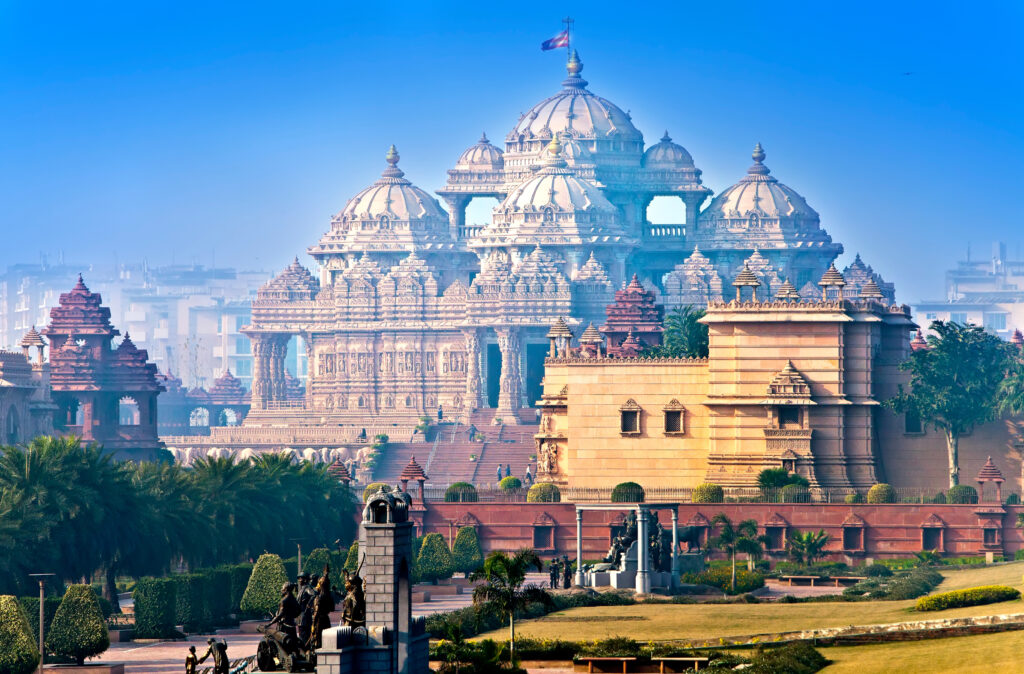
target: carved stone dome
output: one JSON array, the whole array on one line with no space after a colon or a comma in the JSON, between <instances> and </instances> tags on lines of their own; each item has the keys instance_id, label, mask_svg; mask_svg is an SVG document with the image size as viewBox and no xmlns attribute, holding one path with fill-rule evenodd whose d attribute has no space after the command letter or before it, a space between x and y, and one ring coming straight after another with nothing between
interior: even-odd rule
<instances>
[{"instance_id":1,"label":"carved stone dome","mask_svg":"<svg viewBox=\"0 0 1024 674\"><path fill-rule=\"evenodd\" d=\"M652 170L676 169L683 168L694 169L695 165L692 157L686 149L673 142L667 131L660 142L652 146L644 152L643 164L645 168Z\"/></svg>"},{"instance_id":2,"label":"carved stone dome","mask_svg":"<svg viewBox=\"0 0 1024 674\"><path fill-rule=\"evenodd\" d=\"M412 184L398 167L399 155L393 144L386 155L388 166L377 181L352 197L338 217L344 222L357 221L373 221L382 219L400 221L440 219L447 224L447 214L430 194Z\"/></svg>"},{"instance_id":3,"label":"carved stone dome","mask_svg":"<svg viewBox=\"0 0 1024 674\"><path fill-rule=\"evenodd\" d=\"M579 177L570 170L562 153L562 145L556 137L551 142L545 152L541 162L542 167L533 178L527 181L514 190L501 205L496 208L496 212L511 210L536 210L553 209L557 211L602 211L610 213L617 213L617 209L594 183Z\"/></svg>"},{"instance_id":4,"label":"carved stone dome","mask_svg":"<svg viewBox=\"0 0 1024 674\"><path fill-rule=\"evenodd\" d=\"M715 197L699 218L702 223L712 224L718 221L729 221L733 225L757 226L758 221L762 219L774 220L796 226L805 225L818 226L820 221L819 214L809 206L802 196L770 175L770 171L763 163L765 153L758 142L752 155L754 162L741 180Z\"/></svg>"},{"instance_id":5,"label":"carved stone dome","mask_svg":"<svg viewBox=\"0 0 1024 674\"><path fill-rule=\"evenodd\" d=\"M462 153L456 164L456 169L469 170L502 170L504 165L503 154L502 150L490 143L485 134L482 134L480 140Z\"/></svg>"}]
</instances>

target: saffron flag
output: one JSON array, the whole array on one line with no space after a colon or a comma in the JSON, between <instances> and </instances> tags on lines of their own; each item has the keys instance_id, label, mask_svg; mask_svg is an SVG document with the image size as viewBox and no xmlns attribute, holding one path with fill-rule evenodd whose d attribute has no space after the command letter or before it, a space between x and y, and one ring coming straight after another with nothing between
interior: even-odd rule
<instances>
[{"instance_id":1,"label":"saffron flag","mask_svg":"<svg viewBox=\"0 0 1024 674\"><path fill-rule=\"evenodd\" d=\"M544 51L560 48L567 47L569 43L569 34L567 30L561 32L557 35L541 43L541 49Z\"/></svg>"}]
</instances>

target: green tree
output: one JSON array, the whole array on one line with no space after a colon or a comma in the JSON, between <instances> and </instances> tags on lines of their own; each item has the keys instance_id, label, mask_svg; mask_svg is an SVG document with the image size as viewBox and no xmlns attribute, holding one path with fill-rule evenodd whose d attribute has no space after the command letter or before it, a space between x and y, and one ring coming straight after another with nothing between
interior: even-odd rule
<instances>
[{"instance_id":1,"label":"green tree","mask_svg":"<svg viewBox=\"0 0 1024 674\"><path fill-rule=\"evenodd\" d=\"M914 351L900 368L911 373L910 391L901 390L897 395L886 403L895 412L916 415L922 422L944 433L947 445L949 480L950 487L959 485L959 437L977 426L993 419L999 410L1005 390L1002 383L1013 364L1013 346L975 326L965 326L950 322L935 321L931 325L927 348Z\"/></svg>"},{"instance_id":2,"label":"green tree","mask_svg":"<svg viewBox=\"0 0 1024 674\"><path fill-rule=\"evenodd\" d=\"M1000 385L999 398L1000 396L999 411L1004 414L1024 415L1024 360L1018 352L1013 358L1013 362L1009 372Z\"/></svg>"},{"instance_id":3,"label":"green tree","mask_svg":"<svg viewBox=\"0 0 1024 674\"><path fill-rule=\"evenodd\" d=\"M498 487L503 490L510 491L518 490L522 488L522 482L518 477L512 476L507 476L500 481Z\"/></svg>"},{"instance_id":4,"label":"green tree","mask_svg":"<svg viewBox=\"0 0 1024 674\"><path fill-rule=\"evenodd\" d=\"M322 575L325 567L329 567L331 563L331 551L324 547L320 547L312 550L303 559L303 567L302 571L309 574L317 574Z\"/></svg>"},{"instance_id":5,"label":"green tree","mask_svg":"<svg viewBox=\"0 0 1024 674\"><path fill-rule=\"evenodd\" d=\"M815 561L824 556L824 549L831 538L823 529L816 533L795 531L790 534L789 541L789 554L792 560L799 564L813 565Z\"/></svg>"},{"instance_id":6,"label":"green tree","mask_svg":"<svg viewBox=\"0 0 1024 674\"><path fill-rule=\"evenodd\" d=\"M805 488L809 488L809 481L804 477L798 474L790 472L783 467L763 469L759 474L757 482L763 499L770 502L777 502L781 491L786 487L792 485Z\"/></svg>"},{"instance_id":7,"label":"green tree","mask_svg":"<svg viewBox=\"0 0 1024 674\"><path fill-rule=\"evenodd\" d=\"M485 581L474 588L473 600L476 605L487 603L499 614L508 617L510 630L510 652L514 660L515 644L515 614L531 603L542 603L549 606L552 602L548 593L536 585L525 583L526 575L530 568L536 568L538 572L543 570L543 563L533 549L524 548L510 556L500 551L494 551L487 556L482 567L473 572L470 576L471 581Z\"/></svg>"},{"instance_id":8,"label":"green tree","mask_svg":"<svg viewBox=\"0 0 1024 674\"><path fill-rule=\"evenodd\" d=\"M460 481L452 484L445 490L444 499L445 502L478 502L478 494L476 489L471 483Z\"/></svg>"},{"instance_id":9,"label":"green tree","mask_svg":"<svg viewBox=\"0 0 1024 674\"><path fill-rule=\"evenodd\" d=\"M468 579L469 574L479 568L483 562L483 556L481 547L475 527L468 526L459 528L452 547L452 554L455 572L463 572Z\"/></svg>"},{"instance_id":10,"label":"green tree","mask_svg":"<svg viewBox=\"0 0 1024 674\"><path fill-rule=\"evenodd\" d=\"M278 555L268 553L260 556L254 567L240 605L242 611L249 614L271 615L275 612L280 600L281 588L288 580L283 562Z\"/></svg>"},{"instance_id":11,"label":"green tree","mask_svg":"<svg viewBox=\"0 0 1024 674\"><path fill-rule=\"evenodd\" d=\"M1 595L0 600L0 672L12 674L29 674L37 668L39 657L36 641L33 637L26 615L16 598L10 595Z\"/></svg>"},{"instance_id":12,"label":"green tree","mask_svg":"<svg viewBox=\"0 0 1024 674\"><path fill-rule=\"evenodd\" d=\"M688 305L683 305L674 310L665 318L661 345L643 348L642 357L701 358L709 357L709 327L699 321L705 314L705 310Z\"/></svg>"},{"instance_id":13,"label":"green tree","mask_svg":"<svg viewBox=\"0 0 1024 674\"><path fill-rule=\"evenodd\" d=\"M451 578L455 569L452 554L440 533L431 533L424 536L416 564L420 578L424 581L435 583L441 579Z\"/></svg>"},{"instance_id":14,"label":"green tree","mask_svg":"<svg viewBox=\"0 0 1024 674\"><path fill-rule=\"evenodd\" d=\"M718 513L712 520L712 527L718 526L718 533L708 541L708 547L715 549L719 549L729 555L731 562L731 591L735 593L736 583L736 555L740 553L747 554L750 559L757 558L763 554L763 547L767 542L766 536L757 534L757 522L752 519L744 520L735 525L725 513Z\"/></svg>"},{"instance_id":15,"label":"green tree","mask_svg":"<svg viewBox=\"0 0 1024 674\"><path fill-rule=\"evenodd\" d=\"M110 645L106 622L103 618L96 595L90 585L70 585L67 590L53 620L50 631L46 638L46 647L57 655L74 659L79 666L84 665L85 659L105 652Z\"/></svg>"},{"instance_id":16,"label":"green tree","mask_svg":"<svg viewBox=\"0 0 1024 674\"><path fill-rule=\"evenodd\" d=\"M350 574L356 572L359 564L359 543L356 539L349 548L347 553L344 567Z\"/></svg>"}]
</instances>

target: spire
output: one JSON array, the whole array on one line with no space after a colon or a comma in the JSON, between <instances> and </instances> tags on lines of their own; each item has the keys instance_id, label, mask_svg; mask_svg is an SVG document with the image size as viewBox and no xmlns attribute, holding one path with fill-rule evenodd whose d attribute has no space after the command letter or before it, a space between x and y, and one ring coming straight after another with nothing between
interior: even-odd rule
<instances>
[{"instance_id":1,"label":"spire","mask_svg":"<svg viewBox=\"0 0 1024 674\"><path fill-rule=\"evenodd\" d=\"M603 337L598 330L594 327L593 323L590 323L579 339L581 344L599 344L603 343Z\"/></svg>"},{"instance_id":2,"label":"spire","mask_svg":"<svg viewBox=\"0 0 1024 674\"><path fill-rule=\"evenodd\" d=\"M915 335L910 344L912 351L916 351L928 348L927 343L923 336L922 332L919 328L915 334Z\"/></svg>"},{"instance_id":3,"label":"spire","mask_svg":"<svg viewBox=\"0 0 1024 674\"><path fill-rule=\"evenodd\" d=\"M573 49L570 53L567 63L567 69L568 77L562 83L564 88L571 89L583 89L589 83L580 76L583 69L583 63L580 59L577 50Z\"/></svg>"},{"instance_id":4,"label":"spire","mask_svg":"<svg viewBox=\"0 0 1024 674\"><path fill-rule=\"evenodd\" d=\"M799 301L801 298L795 286L787 279L781 284L776 295L777 299Z\"/></svg>"},{"instance_id":5,"label":"spire","mask_svg":"<svg viewBox=\"0 0 1024 674\"><path fill-rule=\"evenodd\" d=\"M819 282L818 285L822 287L828 287L832 286L837 287L842 287L846 285L845 279L842 275L836 268L833 261Z\"/></svg>"},{"instance_id":6,"label":"spire","mask_svg":"<svg viewBox=\"0 0 1024 674\"><path fill-rule=\"evenodd\" d=\"M1010 342L1019 348L1024 347L1024 336L1019 329L1015 329L1011 338Z\"/></svg>"},{"instance_id":7,"label":"spire","mask_svg":"<svg viewBox=\"0 0 1024 674\"><path fill-rule=\"evenodd\" d=\"M490 144L489 140L487 137L485 132L482 132L481 138L479 139L478 143L481 144Z\"/></svg>"},{"instance_id":8,"label":"spire","mask_svg":"<svg viewBox=\"0 0 1024 674\"><path fill-rule=\"evenodd\" d=\"M879 287L872 277L866 282L862 287L860 291L860 297L863 298L877 299L879 300L885 298Z\"/></svg>"},{"instance_id":9,"label":"spire","mask_svg":"<svg viewBox=\"0 0 1024 674\"><path fill-rule=\"evenodd\" d=\"M992 460L991 456L989 456L976 478L976 482L986 482L988 481L1000 483L1004 481L1004 479L1001 472Z\"/></svg>"},{"instance_id":10,"label":"spire","mask_svg":"<svg viewBox=\"0 0 1024 674\"><path fill-rule=\"evenodd\" d=\"M542 162L544 169L553 170L552 172L558 173L557 169L565 169L567 165L566 161L562 154L562 145L557 134L554 134L546 149Z\"/></svg>"},{"instance_id":11,"label":"spire","mask_svg":"<svg viewBox=\"0 0 1024 674\"><path fill-rule=\"evenodd\" d=\"M666 128L663 136L660 140L660 142L665 143L671 143L672 139L669 135L669 133Z\"/></svg>"},{"instance_id":12,"label":"spire","mask_svg":"<svg viewBox=\"0 0 1024 674\"><path fill-rule=\"evenodd\" d=\"M421 480L425 481L428 479L421 466L416 462L414 454L410 459L409 463L407 464L400 475L399 480L404 482L411 480Z\"/></svg>"},{"instance_id":13,"label":"spire","mask_svg":"<svg viewBox=\"0 0 1024 674\"><path fill-rule=\"evenodd\" d=\"M733 286L738 288L739 287L747 286L756 288L760 286L761 283L750 269L747 263L744 263L744 267L733 282Z\"/></svg>"},{"instance_id":14,"label":"spire","mask_svg":"<svg viewBox=\"0 0 1024 674\"><path fill-rule=\"evenodd\" d=\"M400 156L395 145L393 143L385 155L385 160L389 166L382 172L381 179L377 181L377 184L397 183L409 183L404 178L404 172L398 168L398 164Z\"/></svg>"},{"instance_id":15,"label":"spire","mask_svg":"<svg viewBox=\"0 0 1024 674\"><path fill-rule=\"evenodd\" d=\"M755 163L748 168L748 174L753 175L768 175L770 172L768 168L763 164L766 154L758 141L752 153L752 157Z\"/></svg>"}]
</instances>

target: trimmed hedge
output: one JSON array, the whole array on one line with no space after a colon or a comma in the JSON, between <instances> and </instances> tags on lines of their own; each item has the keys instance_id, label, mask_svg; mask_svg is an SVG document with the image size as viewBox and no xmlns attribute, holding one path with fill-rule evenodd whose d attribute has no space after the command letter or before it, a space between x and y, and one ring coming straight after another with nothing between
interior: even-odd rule
<instances>
[{"instance_id":1,"label":"trimmed hedge","mask_svg":"<svg viewBox=\"0 0 1024 674\"><path fill-rule=\"evenodd\" d=\"M372 482L363 490L362 501L365 503L371 495L377 492L383 486L385 494L391 492L391 486L384 482Z\"/></svg>"},{"instance_id":2,"label":"trimmed hedge","mask_svg":"<svg viewBox=\"0 0 1024 674\"><path fill-rule=\"evenodd\" d=\"M527 494L527 502L533 503L540 502L561 502L561 496L559 488L555 485L551 483L537 483L530 487Z\"/></svg>"},{"instance_id":3,"label":"trimmed hedge","mask_svg":"<svg viewBox=\"0 0 1024 674\"><path fill-rule=\"evenodd\" d=\"M10 595L0 595L0 672L12 674L30 674L37 667L39 660L37 646L38 638L34 639L26 614L19 600ZM38 612L38 598L36 605Z\"/></svg>"},{"instance_id":4,"label":"trimmed hedge","mask_svg":"<svg viewBox=\"0 0 1024 674\"><path fill-rule=\"evenodd\" d=\"M483 555L476 529L468 526L459 528L452 547L452 555L455 572L468 574L474 571L483 564Z\"/></svg>"},{"instance_id":5,"label":"trimmed hedge","mask_svg":"<svg viewBox=\"0 0 1024 674\"><path fill-rule=\"evenodd\" d=\"M850 494L847 494L844 500L846 504L862 504L866 502L865 496L859 492L855 492Z\"/></svg>"},{"instance_id":6,"label":"trimmed hedge","mask_svg":"<svg viewBox=\"0 0 1024 674\"><path fill-rule=\"evenodd\" d=\"M200 573L204 579L204 617L213 625L222 625L228 622L229 616L234 610L231 603L230 587L231 583L231 573L227 568L218 567L211 569L204 570Z\"/></svg>"},{"instance_id":7,"label":"trimmed hedge","mask_svg":"<svg viewBox=\"0 0 1024 674\"><path fill-rule=\"evenodd\" d=\"M35 643L38 644L39 628L38 622L39 618L39 600L37 596L34 597L20 597L18 600L26 615ZM44 604L44 622L45 632L49 632L53 618L62 600L62 597L52 596L46 596Z\"/></svg>"},{"instance_id":8,"label":"trimmed hedge","mask_svg":"<svg viewBox=\"0 0 1024 674\"><path fill-rule=\"evenodd\" d=\"M46 647L59 656L74 659L79 666L83 665L86 658L98 655L106 651L110 645L107 627L94 591L90 585L70 585L54 617L50 632L46 636Z\"/></svg>"},{"instance_id":9,"label":"trimmed hedge","mask_svg":"<svg viewBox=\"0 0 1024 674\"><path fill-rule=\"evenodd\" d=\"M719 588L731 595L731 566L719 566L710 568L700 573L685 573L682 577L682 582L687 584L706 585ZM736 574L736 594L743 594L755 590L764 586L765 582L764 576L757 572L753 572L737 567Z\"/></svg>"},{"instance_id":10,"label":"trimmed hedge","mask_svg":"<svg viewBox=\"0 0 1024 674\"><path fill-rule=\"evenodd\" d=\"M240 604L253 569L253 564L249 563L243 563L227 567L228 572L230 576L230 609L229 613L238 613L240 610Z\"/></svg>"},{"instance_id":11,"label":"trimmed hedge","mask_svg":"<svg viewBox=\"0 0 1024 674\"><path fill-rule=\"evenodd\" d=\"M325 566L333 566L330 552L327 548L321 547L313 550L303 558L303 567L300 571L313 575L313 574L322 575Z\"/></svg>"},{"instance_id":12,"label":"trimmed hedge","mask_svg":"<svg viewBox=\"0 0 1024 674\"><path fill-rule=\"evenodd\" d=\"M284 564L278 555L266 553L260 556L253 569L240 604L241 611L247 614L262 616L273 615L279 603L281 594L281 588L288 580Z\"/></svg>"},{"instance_id":13,"label":"trimmed hedge","mask_svg":"<svg viewBox=\"0 0 1024 674\"><path fill-rule=\"evenodd\" d=\"M897 495L895 489L890 485L886 483L879 483L871 487L867 494L867 502L870 504L891 504L897 502Z\"/></svg>"},{"instance_id":14,"label":"trimmed hedge","mask_svg":"<svg viewBox=\"0 0 1024 674\"><path fill-rule=\"evenodd\" d=\"M949 489L947 493L947 503L952 504L978 504L978 494L974 487L967 485L957 485Z\"/></svg>"},{"instance_id":15,"label":"trimmed hedge","mask_svg":"<svg viewBox=\"0 0 1024 674\"><path fill-rule=\"evenodd\" d=\"M476 488L471 484L467 482L455 482L446 489L444 497L444 502L478 502L478 496Z\"/></svg>"},{"instance_id":16,"label":"trimmed hedge","mask_svg":"<svg viewBox=\"0 0 1024 674\"><path fill-rule=\"evenodd\" d=\"M518 477L512 476L507 476L500 481L498 485L500 489L509 491L512 490L517 490L522 488L522 482Z\"/></svg>"},{"instance_id":17,"label":"trimmed hedge","mask_svg":"<svg viewBox=\"0 0 1024 674\"><path fill-rule=\"evenodd\" d=\"M919 598L914 606L916 611L935 611L956 608L991 604L1020 598L1021 594L1019 590L1008 586L992 585L959 590L936 594Z\"/></svg>"},{"instance_id":18,"label":"trimmed hedge","mask_svg":"<svg viewBox=\"0 0 1024 674\"><path fill-rule=\"evenodd\" d=\"M184 627L185 632L196 633L201 631L207 626L202 622L203 593L202 578L197 574L176 574L169 577L175 582L175 623Z\"/></svg>"},{"instance_id":19,"label":"trimmed hedge","mask_svg":"<svg viewBox=\"0 0 1024 674\"><path fill-rule=\"evenodd\" d=\"M724 503L724 489L719 485L711 483L701 483L691 490L691 501L694 503Z\"/></svg>"},{"instance_id":20,"label":"trimmed hedge","mask_svg":"<svg viewBox=\"0 0 1024 674\"><path fill-rule=\"evenodd\" d=\"M610 500L614 503L637 503L644 502L645 498L645 493L641 485L635 482L626 482L620 483L613 488Z\"/></svg>"},{"instance_id":21,"label":"trimmed hedge","mask_svg":"<svg viewBox=\"0 0 1024 674\"><path fill-rule=\"evenodd\" d=\"M359 541L354 541L348 550L344 564L344 568L350 573L354 573L357 569L359 562ZM339 587L344 587L343 585L339 585Z\"/></svg>"},{"instance_id":22,"label":"trimmed hedge","mask_svg":"<svg viewBox=\"0 0 1024 674\"><path fill-rule=\"evenodd\" d=\"M175 636L176 598L177 583L172 578L152 578L146 577L138 581L133 592L135 624L135 638L163 638Z\"/></svg>"},{"instance_id":23,"label":"trimmed hedge","mask_svg":"<svg viewBox=\"0 0 1024 674\"><path fill-rule=\"evenodd\" d=\"M441 534L432 533L425 536L417 558L417 568L419 577L425 582L436 582L437 580L451 578L455 570L453 558Z\"/></svg>"},{"instance_id":24,"label":"trimmed hedge","mask_svg":"<svg viewBox=\"0 0 1024 674\"><path fill-rule=\"evenodd\" d=\"M929 593L942 582L943 578L941 574L929 568L920 567L905 571L901 571L889 577L881 576L873 576L843 590L842 596L847 599L865 598L870 599L901 600L914 599Z\"/></svg>"}]
</instances>

